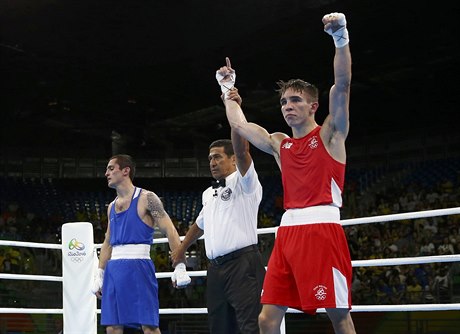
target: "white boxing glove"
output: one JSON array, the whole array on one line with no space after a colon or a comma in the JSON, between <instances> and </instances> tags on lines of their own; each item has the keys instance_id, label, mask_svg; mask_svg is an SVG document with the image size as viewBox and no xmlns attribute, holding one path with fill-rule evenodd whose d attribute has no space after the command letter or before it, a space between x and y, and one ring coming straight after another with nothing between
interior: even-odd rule
<instances>
[{"instance_id":1,"label":"white boxing glove","mask_svg":"<svg viewBox=\"0 0 460 334\"><path fill-rule=\"evenodd\" d=\"M171 280L176 283L176 287L184 287L188 285L191 281L191 279L187 273L185 264L184 263L180 263L178 264L177 264L172 275Z\"/></svg>"},{"instance_id":2,"label":"white boxing glove","mask_svg":"<svg viewBox=\"0 0 460 334\"><path fill-rule=\"evenodd\" d=\"M93 284L91 288L91 291L95 294L102 289L103 283L104 273L104 269L100 268L98 268L95 274Z\"/></svg>"},{"instance_id":3,"label":"white boxing glove","mask_svg":"<svg viewBox=\"0 0 460 334\"><path fill-rule=\"evenodd\" d=\"M326 15L323 18L323 22L326 21L325 26L325 32L332 36L335 44L336 48L340 48L343 47L349 43L349 35L347 30L346 25L347 24L345 14L341 13L334 12Z\"/></svg>"}]
</instances>

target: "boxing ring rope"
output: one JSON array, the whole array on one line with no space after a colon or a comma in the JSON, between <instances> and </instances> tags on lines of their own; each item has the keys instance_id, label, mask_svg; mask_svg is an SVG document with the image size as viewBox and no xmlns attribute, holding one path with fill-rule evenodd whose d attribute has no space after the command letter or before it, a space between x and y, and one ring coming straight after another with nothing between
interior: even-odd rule
<instances>
[{"instance_id":1,"label":"boxing ring rope","mask_svg":"<svg viewBox=\"0 0 460 334\"><path fill-rule=\"evenodd\" d=\"M460 207L443 209L404 213L341 220L341 224L344 226L373 223L381 223L390 221L403 220L449 215L460 214ZM460 254L452 255L439 255L382 259L360 260L352 260L352 267L358 267L385 266L445 262L460 262ZM454 303L442 304L437 304L375 305L353 305L351 312L356 312L423 311L460 310L460 303ZM34 280L63 282L62 276L33 275L13 274L0 273L0 279L19 280ZM0 246L5 246L39 248L62 250L62 244L56 244L13 241L5 240L0 240ZM63 314L63 309L12 308L0 308L0 313L55 314ZM160 310L160 314L203 314L207 313L207 308L164 308ZM258 235L276 233L277 227L258 229ZM188 271L190 277L197 277L206 276L207 270ZM157 278L170 278L173 272L161 272L156 274ZM158 238L153 240L153 244L166 243L168 242L167 238ZM301 311L289 308L287 313L301 313ZM318 313L324 313L326 309L318 309ZM100 248L101 244L95 244L94 248ZM97 313L100 313L100 309L97 309ZM90 283L87 284L89 290Z\"/></svg>"}]
</instances>

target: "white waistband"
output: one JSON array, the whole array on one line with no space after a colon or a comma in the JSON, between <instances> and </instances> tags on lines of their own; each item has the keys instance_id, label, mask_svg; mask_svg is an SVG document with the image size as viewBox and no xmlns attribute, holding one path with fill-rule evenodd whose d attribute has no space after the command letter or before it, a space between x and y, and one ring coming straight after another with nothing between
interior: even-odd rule
<instances>
[{"instance_id":1,"label":"white waistband","mask_svg":"<svg viewBox=\"0 0 460 334\"><path fill-rule=\"evenodd\" d=\"M125 245L119 245L113 246L112 251L111 258L112 260L121 259L151 259L150 254L150 245L146 244L127 244Z\"/></svg>"},{"instance_id":2,"label":"white waistband","mask_svg":"<svg viewBox=\"0 0 460 334\"><path fill-rule=\"evenodd\" d=\"M280 226L291 226L311 224L324 223L340 223L340 211L338 207L332 206L316 206L312 207L303 208L295 209L289 209L284 213L282 217Z\"/></svg>"}]
</instances>

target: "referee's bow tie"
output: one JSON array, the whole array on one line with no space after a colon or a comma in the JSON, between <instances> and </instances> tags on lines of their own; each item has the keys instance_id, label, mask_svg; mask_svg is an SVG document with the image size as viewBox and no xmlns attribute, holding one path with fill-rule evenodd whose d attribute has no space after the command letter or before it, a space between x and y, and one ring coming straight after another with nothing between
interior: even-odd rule
<instances>
[{"instance_id":1,"label":"referee's bow tie","mask_svg":"<svg viewBox=\"0 0 460 334\"><path fill-rule=\"evenodd\" d=\"M221 187L225 187L226 183L225 185L225 179L221 179L223 180L213 180L211 183L213 189L215 189Z\"/></svg>"}]
</instances>

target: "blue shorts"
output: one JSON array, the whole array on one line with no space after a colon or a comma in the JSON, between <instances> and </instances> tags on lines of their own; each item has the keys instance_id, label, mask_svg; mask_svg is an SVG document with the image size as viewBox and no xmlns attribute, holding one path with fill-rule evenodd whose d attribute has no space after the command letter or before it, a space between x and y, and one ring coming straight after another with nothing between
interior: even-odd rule
<instances>
[{"instance_id":1,"label":"blue shorts","mask_svg":"<svg viewBox=\"0 0 460 334\"><path fill-rule=\"evenodd\" d=\"M152 261L148 259L118 259L108 261L104 275L104 281L102 290L101 313L101 325L117 325L129 327L139 327L142 325L147 325L155 327L159 327L159 314L158 283L155 274L155 269Z\"/></svg>"}]
</instances>

